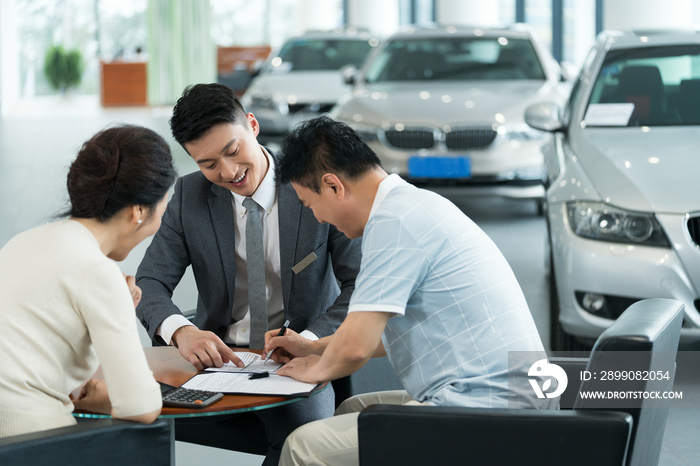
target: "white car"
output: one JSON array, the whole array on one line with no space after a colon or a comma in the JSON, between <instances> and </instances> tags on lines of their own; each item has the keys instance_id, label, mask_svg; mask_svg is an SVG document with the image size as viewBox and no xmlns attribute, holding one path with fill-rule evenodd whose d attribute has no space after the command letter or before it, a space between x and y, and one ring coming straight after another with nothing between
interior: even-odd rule
<instances>
[{"instance_id":1,"label":"white car","mask_svg":"<svg viewBox=\"0 0 700 466\"><path fill-rule=\"evenodd\" d=\"M542 154L539 148L548 135L525 125L523 114L526 107L545 98L563 104L569 88L562 86L559 66L530 28L519 25L507 28L482 29L451 26L404 30L394 35L373 51L361 71L352 78L355 84L354 92L340 99L329 115L354 127L380 159L385 170L399 174L412 183L442 191L455 189L468 194L491 194L509 197L542 200L544 193L542 183L544 175Z\"/></svg>"},{"instance_id":2,"label":"white car","mask_svg":"<svg viewBox=\"0 0 700 466\"><path fill-rule=\"evenodd\" d=\"M351 89L344 81L339 70L345 66L361 66L371 49L379 44L379 40L368 33L351 28L341 30L322 32L309 32L302 36L289 39L278 52L270 55L261 69L259 75L254 78L241 100L246 110L253 113L260 124L260 141L264 143L271 141L279 142L284 135L300 121L328 112L342 95Z\"/></svg>"},{"instance_id":3,"label":"white car","mask_svg":"<svg viewBox=\"0 0 700 466\"><path fill-rule=\"evenodd\" d=\"M553 132L554 140L544 147L549 187L546 194L548 237L551 252L552 328L552 348L556 350L575 349L599 336L631 303L646 298L672 298L685 303L685 316L681 336L681 343L692 344L700 339L700 182L700 34L689 32L646 32L602 33L585 63L564 109L552 104L535 105L527 109L526 120L532 127Z\"/></svg>"}]
</instances>

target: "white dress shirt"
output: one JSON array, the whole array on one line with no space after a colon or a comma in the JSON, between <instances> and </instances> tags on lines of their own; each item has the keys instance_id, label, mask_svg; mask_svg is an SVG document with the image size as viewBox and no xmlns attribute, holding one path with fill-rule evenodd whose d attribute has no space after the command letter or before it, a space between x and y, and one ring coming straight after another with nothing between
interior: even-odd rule
<instances>
[{"instance_id":1,"label":"white dress shirt","mask_svg":"<svg viewBox=\"0 0 700 466\"><path fill-rule=\"evenodd\" d=\"M261 147L270 164L266 174L252 197L263 209L262 222L265 257L266 296L268 315L268 329L280 328L285 321L285 317L281 279L279 221L274 159ZM232 192L232 207L234 211L235 247L235 287L232 311L232 322L223 338L224 342L238 346L245 346L249 344L251 322L248 297L248 282L246 262L246 231L247 209L243 206L244 196ZM171 344L172 335L182 326L194 325L181 315L171 315L159 327L158 334L166 343ZM319 338L306 329L301 335L312 340Z\"/></svg>"}]
</instances>

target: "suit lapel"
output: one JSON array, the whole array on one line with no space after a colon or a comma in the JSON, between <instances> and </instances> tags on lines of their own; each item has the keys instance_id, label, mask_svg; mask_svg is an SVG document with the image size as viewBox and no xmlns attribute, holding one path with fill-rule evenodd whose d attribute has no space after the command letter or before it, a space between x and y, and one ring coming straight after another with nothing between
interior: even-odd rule
<instances>
[{"instance_id":1,"label":"suit lapel","mask_svg":"<svg viewBox=\"0 0 700 466\"><path fill-rule=\"evenodd\" d=\"M235 286L235 232L232 201L233 203L231 192L223 188L213 184L211 190L216 196L208 199L209 207L213 222L221 259L223 264L229 299L229 305L232 305Z\"/></svg>"},{"instance_id":2,"label":"suit lapel","mask_svg":"<svg viewBox=\"0 0 700 466\"><path fill-rule=\"evenodd\" d=\"M289 296L291 291L292 273L292 268L294 264L297 241L300 222L302 205L299 201L295 192L290 184L278 185L278 202L280 255L281 277L283 292L284 309L289 311Z\"/></svg>"}]
</instances>

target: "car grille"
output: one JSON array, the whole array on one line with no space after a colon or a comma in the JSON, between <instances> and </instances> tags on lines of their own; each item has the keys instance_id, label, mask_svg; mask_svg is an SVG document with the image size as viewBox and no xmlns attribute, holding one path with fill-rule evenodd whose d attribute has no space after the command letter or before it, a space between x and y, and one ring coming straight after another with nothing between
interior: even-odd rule
<instances>
[{"instance_id":1,"label":"car grille","mask_svg":"<svg viewBox=\"0 0 700 466\"><path fill-rule=\"evenodd\" d=\"M317 104L299 103L294 104L288 104L289 112L291 114L297 113L302 111L308 113L324 113L330 111L334 105L334 103L321 103Z\"/></svg>"},{"instance_id":2,"label":"car grille","mask_svg":"<svg viewBox=\"0 0 700 466\"><path fill-rule=\"evenodd\" d=\"M406 130L400 131L394 129L390 130L386 130L385 135L387 142L393 147L401 149L429 149L433 147L435 143L435 140L433 131L421 130Z\"/></svg>"},{"instance_id":3,"label":"car grille","mask_svg":"<svg viewBox=\"0 0 700 466\"><path fill-rule=\"evenodd\" d=\"M689 218L686 225L687 225L688 232L693 242L696 246L700 247L700 215L695 217Z\"/></svg>"},{"instance_id":4,"label":"car grille","mask_svg":"<svg viewBox=\"0 0 700 466\"><path fill-rule=\"evenodd\" d=\"M445 143L448 149L455 150L481 148L488 146L494 141L497 133L490 127L476 128L466 128L453 130L445 135Z\"/></svg>"}]
</instances>

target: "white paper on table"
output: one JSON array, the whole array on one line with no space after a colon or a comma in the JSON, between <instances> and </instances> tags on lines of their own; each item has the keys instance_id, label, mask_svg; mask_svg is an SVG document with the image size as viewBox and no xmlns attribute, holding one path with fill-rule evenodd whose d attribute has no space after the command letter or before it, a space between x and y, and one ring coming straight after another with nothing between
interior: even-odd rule
<instances>
[{"instance_id":1,"label":"white paper on table","mask_svg":"<svg viewBox=\"0 0 700 466\"><path fill-rule=\"evenodd\" d=\"M603 104L589 104L587 112L584 120L585 126L627 126L635 107L634 103L607 103Z\"/></svg>"},{"instance_id":2,"label":"white paper on table","mask_svg":"<svg viewBox=\"0 0 700 466\"><path fill-rule=\"evenodd\" d=\"M225 393L260 395L277 395L284 396L302 394L308 394L316 388L317 384L306 383L298 381L290 377L274 375L268 377L250 380L247 374L214 372L198 374L181 386L184 388Z\"/></svg>"},{"instance_id":3,"label":"white paper on table","mask_svg":"<svg viewBox=\"0 0 700 466\"><path fill-rule=\"evenodd\" d=\"M243 373L260 372L267 372L272 374L282 367L283 365L271 359L262 360L260 355L250 352L235 352L234 354L246 365L241 369L231 362L225 363L221 368L212 367L205 369L206 371L227 372L239 372Z\"/></svg>"}]
</instances>

